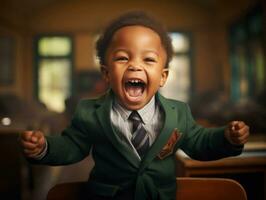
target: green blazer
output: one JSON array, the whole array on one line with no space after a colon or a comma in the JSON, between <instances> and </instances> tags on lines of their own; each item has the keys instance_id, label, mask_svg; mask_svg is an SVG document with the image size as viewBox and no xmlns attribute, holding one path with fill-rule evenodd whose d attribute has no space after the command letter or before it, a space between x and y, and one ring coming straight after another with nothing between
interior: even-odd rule
<instances>
[{"instance_id":1,"label":"green blazer","mask_svg":"<svg viewBox=\"0 0 266 200\"><path fill-rule=\"evenodd\" d=\"M107 196L114 196L118 191L129 188L134 188L135 200L153 199L168 200L175 199L176 185L176 162L175 153L177 149L181 148L192 158L200 160L212 160L224 157L237 155L241 153L242 148L237 148L229 144L224 136L224 127L208 129L197 125L193 119L188 105L179 101L171 100L165 98L159 94L156 94L156 100L160 103L165 115L164 125L160 133L155 141L142 161L139 160L130 148L122 142L111 123L110 118L110 111L114 94L110 91L100 98L91 100L82 100L77 107L70 126L60 135L47 137L48 147L48 151L45 157L41 160L33 162L41 164L62 165L74 163L81 160L88 155L91 149L95 164L88 181L88 190L92 193Z\"/></svg>"}]
</instances>

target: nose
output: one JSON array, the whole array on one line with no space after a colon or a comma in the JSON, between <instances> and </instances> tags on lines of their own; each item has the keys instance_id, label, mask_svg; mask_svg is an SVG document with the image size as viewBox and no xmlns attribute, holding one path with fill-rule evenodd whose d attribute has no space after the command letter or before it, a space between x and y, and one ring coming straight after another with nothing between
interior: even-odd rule
<instances>
[{"instance_id":1,"label":"nose","mask_svg":"<svg viewBox=\"0 0 266 200\"><path fill-rule=\"evenodd\" d=\"M128 66L128 70L133 71L142 71L143 69L141 65L142 64L140 64L136 62L130 62Z\"/></svg>"}]
</instances>

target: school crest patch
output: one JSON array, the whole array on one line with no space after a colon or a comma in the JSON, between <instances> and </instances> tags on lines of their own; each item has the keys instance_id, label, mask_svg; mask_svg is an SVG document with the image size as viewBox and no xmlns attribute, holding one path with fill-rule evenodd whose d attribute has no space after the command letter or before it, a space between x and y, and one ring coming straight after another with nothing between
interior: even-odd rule
<instances>
[{"instance_id":1,"label":"school crest patch","mask_svg":"<svg viewBox=\"0 0 266 200\"><path fill-rule=\"evenodd\" d=\"M163 159L169 155L172 154L176 143L177 143L180 138L181 134L177 129L174 129L169 139L165 145L162 149L157 156L159 159Z\"/></svg>"}]
</instances>

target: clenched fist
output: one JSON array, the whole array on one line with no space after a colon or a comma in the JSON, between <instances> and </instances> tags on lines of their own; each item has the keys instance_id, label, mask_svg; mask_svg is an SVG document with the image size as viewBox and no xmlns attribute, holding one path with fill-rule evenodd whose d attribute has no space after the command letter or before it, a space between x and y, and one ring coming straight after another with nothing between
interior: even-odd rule
<instances>
[{"instance_id":1,"label":"clenched fist","mask_svg":"<svg viewBox=\"0 0 266 200\"><path fill-rule=\"evenodd\" d=\"M227 127L225 131L225 136L230 143L234 145L242 145L246 143L248 139L249 135L249 126L247 126L244 122L240 121L232 121Z\"/></svg>"},{"instance_id":2,"label":"clenched fist","mask_svg":"<svg viewBox=\"0 0 266 200\"><path fill-rule=\"evenodd\" d=\"M20 142L23 149L23 151L26 157L33 158L34 158L40 154L44 149L46 144L46 140L43 133L40 131L26 131L22 133L20 138Z\"/></svg>"}]
</instances>

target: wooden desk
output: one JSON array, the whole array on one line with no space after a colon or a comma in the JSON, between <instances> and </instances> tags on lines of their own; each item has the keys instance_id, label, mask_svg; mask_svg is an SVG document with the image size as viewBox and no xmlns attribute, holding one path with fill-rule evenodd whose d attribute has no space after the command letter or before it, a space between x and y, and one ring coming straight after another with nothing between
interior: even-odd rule
<instances>
[{"instance_id":1,"label":"wooden desk","mask_svg":"<svg viewBox=\"0 0 266 200\"><path fill-rule=\"evenodd\" d=\"M233 157L222 159L215 161L211 161L205 162L193 160L188 157L183 153L179 152L177 154L177 158L178 168L177 172L178 176L197 176L209 174L214 174L237 173L242 173L259 172L266 173L266 151L264 152L244 152L241 156Z\"/></svg>"},{"instance_id":2,"label":"wooden desk","mask_svg":"<svg viewBox=\"0 0 266 200\"><path fill-rule=\"evenodd\" d=\"M177 176L194 177L218 177L231 178L241 183L246 190L249 200L265 200L266 196L266 190L265 186L266 182L266 149L261 151L244 151L240 156L227 158L215 161L202 162L190 159L187 155L180 151L178 151L176 155L177 161Z\"/></svg>"}]
</instances>

